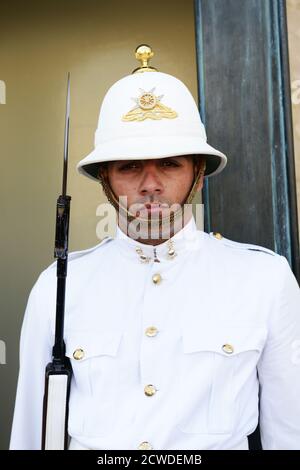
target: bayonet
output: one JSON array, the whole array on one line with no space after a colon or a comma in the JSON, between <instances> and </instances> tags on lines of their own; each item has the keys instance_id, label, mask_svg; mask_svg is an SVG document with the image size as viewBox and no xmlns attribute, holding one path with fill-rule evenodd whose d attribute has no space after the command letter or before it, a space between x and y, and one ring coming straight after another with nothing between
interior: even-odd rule
<instances>
[{"instance_id":1,"label":"bayonet","mask_svg":"<svg viewBox=\"0 0 300 470\"><path fill-rule=\"evenodd\" d=\"M67 182L68 160L70 107L70 74L68 74L65 125L63 170L62 193L57 199L56 222L55 243L54 256L57 260L57 285L56 308L55 341L53 348L53 353L52 362L47 365L46 369L44 403L42 442L42 449L49 450L62 450L67 448L68 440L67 426L68 422L68 406L72 369L69 358L65 354L64 331L65 299L68 255L69 219L71 197L67 195Z\"/></svg>"}]
</instances>

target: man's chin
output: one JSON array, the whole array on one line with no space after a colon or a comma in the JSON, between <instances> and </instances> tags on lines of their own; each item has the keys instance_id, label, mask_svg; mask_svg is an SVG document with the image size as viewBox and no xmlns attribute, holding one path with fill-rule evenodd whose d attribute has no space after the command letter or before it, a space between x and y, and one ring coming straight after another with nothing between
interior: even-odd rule
<instances>
[{"instance_id":1,"label":"man's chin","mask_svg":"<svg viewBox=\"0 0 300 470\"><path fill-rule=\"evenodd\" d=\"M136 240L144 240L142 241L150 240L169 239L173 235L174 231L174 212L167 210L156 212L149 211L148 213L139 214L135 214L131 220L127 220L127 232L130 237ZM125 220L123 218L123 223L126 224Z\"/></svg>"},{"instance_id":2,"label":"man's chin","mask_svg":"<svg viewBox=\"0 0 300 470\"><path fill-rule=\"evenodd\" d=\"M163 220L171 219L173 216L172 217L173 212L168 209L148 209L150 210L142 211L137 211L136 216L135 216L137 220L144 221L148 221L148 223L152 223L153 221L153 224L159 223Z\"/></svg>"},{"instance_id":3,"label":"man's chin","mask_svg":"<svg viewBox=\"0 0 300 470\"><path fill-rule=\"evenodd\" d=\"M127 235L136 240L142 240L145 244L148 239L150 244L152 240L166 240L172 237L177 232L182 229L186 221L186 215L189 215L180 204L172 205L174 206L166 207L160 206L148 208L144 206L141 209L140 204L133 212L132 208L123 210L119 210L119 225Z\"/></svg>"}]
</instances>

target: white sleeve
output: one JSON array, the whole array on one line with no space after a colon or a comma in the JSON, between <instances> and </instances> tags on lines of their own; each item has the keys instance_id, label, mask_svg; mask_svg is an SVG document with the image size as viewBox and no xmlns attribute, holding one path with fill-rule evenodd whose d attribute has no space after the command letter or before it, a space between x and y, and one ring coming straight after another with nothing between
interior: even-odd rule
<instances>
[{"instance_id":1,"label":"white sleeve","mask_svg":"<svg viewBox=\"0 0 300 470\"><path fill-rule=\"evenodd\" d=\"M291 450L300 450L300 290L296 280L291 271L287 261L284 257L280 257L280 280L278 285L273 287L276 291L274 302L271 307L269 330L267 342L258 365L258 371L260 386L260 424L262 444L263 449L270 450L282 449Z\"/></svg>"},{"instance_id":2,"label":"white sleeve","mask_svg":"<svg viewBox=\"0 0 300 470\"><path fill-rule=\"evenodd\" d=\"M53 294L52 290L46 289L41 281L42 274L30 293L22 326L20 346L20 366L13 422L10 445L10 449L21 450L34 450L41 449L41 441L42 419L45 373L45 367L51 361L53 336L51 332L49 317L46 306L51 303L49 298Z\"/></svg>"}]
</instances>

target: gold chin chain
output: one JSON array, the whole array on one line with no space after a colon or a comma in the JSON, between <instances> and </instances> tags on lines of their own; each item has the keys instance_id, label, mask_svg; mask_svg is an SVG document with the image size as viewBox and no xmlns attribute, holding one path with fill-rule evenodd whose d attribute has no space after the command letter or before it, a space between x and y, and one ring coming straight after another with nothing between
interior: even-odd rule
<instances>
[{"instance_id":1,"label":"gold chin chain","mask_svg":"<svg viewBox=\"0 0 300 470\"><path fill-rule=\"evenodd\" d=\"M129 222L138 219L142 222L148 223L149 228L154 221L140 217L135 216L129 211L124 207L120 205L107 180L107 178L104 178L98 175L98 179L102 185L104 192L108 200L113 206L116 210L119 214L119 212L127 216ZM205 162L201 166L199 171L194 181L188 196L186 200L183 204L190 204L194 198L200 177L204 174L205 170ZM171 213L170 216L166 216L159 220L158 224L159 228L167 224L171 224L180 216L182 216L182 211L183 207L182 206L176 211Z\"/></svg>"},{"instance_id":2,"label":"gold chin chain","mask_svg":"<svg viewBox=\"0 0 300 470\"><path fill-rule=\"evenodd\" d=\"M136 219L138 219L142 222L147 223L149 228L150 228L152 221L146 218L138 217L134 215L124 207L120 205L115 195L111 189L109 184L106 178L101 178L99 175L98 177L102 185L104 192L108 200L113 206L117 212L127 216L128 221L131 222ZM167 224L170 224L182 214L182 208L180 208L176 211L171 213L170 216L163 217L162 219L159 219L158 226L160 227Z\"/></svg>"}]
</instances>

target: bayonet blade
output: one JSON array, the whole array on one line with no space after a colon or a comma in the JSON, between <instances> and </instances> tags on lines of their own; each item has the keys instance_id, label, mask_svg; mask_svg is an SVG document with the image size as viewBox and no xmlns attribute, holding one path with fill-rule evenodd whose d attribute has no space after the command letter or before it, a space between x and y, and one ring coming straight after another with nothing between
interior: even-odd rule
<instances>
[{"instance_id":1,"label":"bayonet blade","mask_svg":"<svg viewBox=\"0 0 300 470\"><path fill-rule=\"evenodd\" d=\"M70 109L70 74L68 71L67 88L66 110L65 123L64 145L64 158L63 173L62 192L62 196L66 196L67 184L67 179L68 161L68 157L69 135L69 131Z\"/></svg>"}]
</instances>

